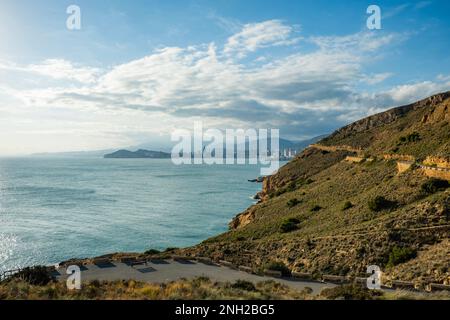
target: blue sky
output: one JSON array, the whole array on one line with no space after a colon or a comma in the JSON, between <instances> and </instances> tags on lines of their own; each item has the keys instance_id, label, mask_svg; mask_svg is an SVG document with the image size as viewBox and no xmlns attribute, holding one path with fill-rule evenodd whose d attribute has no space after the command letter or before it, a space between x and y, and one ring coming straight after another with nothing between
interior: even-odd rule
<instances>
[{"instance_id":1,"label":"blue sky","mask_svg":"<svg viewBox=\"0 0 450 320\"><path fill-rule=\"evenodd\" d=\"M224 1L163 1L43 0L39 1L5 0L0 3L0 135L0 154L8 155L47 151L87 150L118 147L163 140L176 128L193 128L193 121L202 120L206 127L224 128L280 128L282 136L293 139L301 139L329 132L349 122L396 105L408 103L437 92L448 90L450 86L450 21L447 17L450 7L449 1L316 1ZM81 8L82 30L71 31L66 28L66 8L73 3ZM381 8L382 30L368 30L366 9L373 3Z\"/></svg>"}]
</instances>

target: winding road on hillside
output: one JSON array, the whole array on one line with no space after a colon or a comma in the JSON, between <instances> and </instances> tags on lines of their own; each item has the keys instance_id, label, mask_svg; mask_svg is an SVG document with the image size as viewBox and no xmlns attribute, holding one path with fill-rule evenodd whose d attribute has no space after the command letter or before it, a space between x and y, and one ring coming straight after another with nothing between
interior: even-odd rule
<instances>
[{"instance_id":1,"label":"winding road on hillside","mask_svg":"<svg viewBox=\"0 0 450 320\"><path fill-rule=\"evenodd\" d=\"M158 262L149 262L145 264L134 266L118 262L113 262L103 265L86 265L81 268L81 276L82 282L86 282L94 280L104 281L127 280L132 280L150 283L162 283L179 280L183 278L190 279L203 276L219 282L234 282L237 280L246 280L255 283L263 281L272 280L288 286L296 290L300 291L308 287L312 289L314 294L318 294L322 289L334 287L335 285L327 283L308 281L298 281L290 279L266 277L247 273L222 266L213 265L209 265L192 261L184 261L162 260ZM67 278L66 269L62 267L57 270L55 275L59 281L66 281Z\"/></svg>"}]
</instances>

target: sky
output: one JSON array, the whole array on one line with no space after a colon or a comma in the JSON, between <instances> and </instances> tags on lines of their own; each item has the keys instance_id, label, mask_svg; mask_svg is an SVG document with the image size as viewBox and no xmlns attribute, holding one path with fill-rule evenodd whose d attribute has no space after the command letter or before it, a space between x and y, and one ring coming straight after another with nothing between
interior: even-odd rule
<instances>
[{"instance_id":1,"label":"sky","mask_svg":"<svg viewBox=\"0 0 450 320\"><path fill-rule=\"evenodd\" d=\"M154 1L84 0L1 0L0 5L0 155L5 156L35 153L107 149L144 144L159 146L176 129L193 129L194 121L202 121L205 128L225 129L230 128L280 129L281 136L293 140L300 140L331 132L348 123L395 106L406 104L450 89L450 21L448 17L450 2L445 0L415 1L351 1L187 0ZM66 11L70 5L77 5L81 11L81 30L69 30L65 24L69 16ZM367 28L368 5L378 5L381 10L381 30L371 30Z\"/></svg>"}]
</instances>

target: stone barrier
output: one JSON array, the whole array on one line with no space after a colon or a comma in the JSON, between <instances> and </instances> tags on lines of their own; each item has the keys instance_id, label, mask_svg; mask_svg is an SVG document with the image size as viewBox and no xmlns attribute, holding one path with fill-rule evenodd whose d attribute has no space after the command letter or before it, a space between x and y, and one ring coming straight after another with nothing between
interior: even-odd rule
<instances>
[{"instance_id":1,"label":"stone barrier","mask_svg":"<svg viewBox=\"0 0 450 320\"><path fill-rule=\"evenodd\" d=\"M442 290L450 291L450 285L439 284L435 283L430 283L427 289L430 291L444 291Z\"/></svg>"},{"instance_id":2,"label":"stone barrier","mask_svg":"<svg viewBox=\"0 0 450 320\"><path fill-rule=\"evenodd\" d=\"M201 263L208 265L214 265L214 263L211 258L205 257L197 257L196 260Z\"/></svg>"},{"instance_id":3,"label":"stone barrier","mask_svg":"<svg viewBox=\"0 0 450 320\"><path fill-rule=\"evenodd\" d=\"M293 278L305 280L312 280L312 278L313 278L311 273L292 272L291 275Z\"/></svg>"},{"instance_id":4,"label":"stone barrier","mask_svg":"<svg viewBox=\"0 0 450 320\"><path fill-rule=\"evenodd\" d=\"M174 256L171 258L175 261L183 263L184 262L190 262L192 258L184 256Z\"/></svg>"},{"instance_id":5,"label":"stone barrier","mask_svg":"<svg viewBox=\"0 0 450 320\"><path fill-rule=\"evenodd\" d=\"M414 290L416 289L415 286L414 282L404 281L397 280L393 280L392 283L392 288L395 289L399 289Z\"/></svg>"},{"instance_id":6,"label":"stone barrier","mask_svg":"<svg viewBox=\"0 0 450 320\"><path fill-rule=\"evenodd\" d=\"M96 258L98 259L94 259L93 262L94 265L104 265L112 263L110 262L112 261L108 258Z\"/></svg>"},{"instance_id":7,"label":"stone barrier","mask_svg":"<svg viewBox=\"0 0 450 320\"><path fill-rule=\"evenodd\" d=\"M222 260L220 260L219 263L220 265L233 269L237 269L237 267L232 263L228 261Z\"/></svg>"},{"instance_id":8,"label":"stone barrier","mask_svg":"<svg viewBox=\"0 0 450 320\"><path fill-rule=\"evenodd\" d=\"M282 277L282 273L279 271L266 269L265 271L264 269L264 275L277 278L281 278Z\"/></svg>"},{"instance_id":9,"label":"stone barrier","mask_svg":"<svg viewBox=\"0 0 450 320\"><path fill-rule=\"evenodd\" d=\"M252 268L245 266L240 266L237 268L241 271L249 273L253 273L253 272Z\"/></svg>"},{"instance_id":10,"label":"stone barrier","mask_svg":"<svg viewBox=\"0 0 450 320\"><path fill-rule=\"evenodd\" d=\"M350 282L350 278L345 276L327 275L324 275L323 274L322 279L324 282L337 283L348 283Z\"/></svg>"},{"instance_id":11,"label":"stone barrier","mask_svg":"<svg viewBox=\"0 0 450 320\"><path fill-rule=\"evenodd\" d=\"M127 264L132 262L136 261L136 257L127 256L125 257L121 257L119 258L119 262Z\"/></svg>"}]
</instances>

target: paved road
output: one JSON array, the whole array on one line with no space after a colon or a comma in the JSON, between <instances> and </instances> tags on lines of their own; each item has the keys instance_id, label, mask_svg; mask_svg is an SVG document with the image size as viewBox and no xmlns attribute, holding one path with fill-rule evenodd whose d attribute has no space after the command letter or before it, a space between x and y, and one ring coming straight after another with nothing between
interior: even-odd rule
<instances>
[{"instance_id":1,"label":"paved road","mask_svg":"<svg viewBox=\"0 0 450 320\"><path fill-rule=\"evenodd\" d=\"M203 276L210 278L212 280L222 282L233 282L237 280L246 280L255 283L268 280L273 280L286 285L294 289L299 290L310 287L316 295L324 288L334 287L335 285L326 283L303 281L298 281L290 279L280 279L255 275L221 266L209 265L196 262L180 262L169 260L158 263L149 263L146 265L130 266L126 264L117 262L102 266L88 265L82 268L82 281L98 280L103 281L126 280L133 280L151 283L162 283L177 280L181 278L191 279L196 277ZM65 268L59 268L57 278L62 281L65 281L67 277Z\"/></svg>"}]
</instances>

